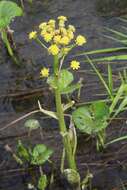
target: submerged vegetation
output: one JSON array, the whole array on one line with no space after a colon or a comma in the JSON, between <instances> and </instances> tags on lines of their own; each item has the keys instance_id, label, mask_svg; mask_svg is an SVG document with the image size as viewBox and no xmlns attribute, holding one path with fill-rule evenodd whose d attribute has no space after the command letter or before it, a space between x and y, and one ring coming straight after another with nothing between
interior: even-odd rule
<instances>
[{"instance_id":1,"label":"submerged vegetation","mask_svg":"<svg viewBox=\"0 0 127 190\"><path fill-rule=\"evenodd\" d=\"M12 156L19 166L23 168L35 167L39 173L36 178L31 171L31 175L33 180L28 183L28 189L41 190L51 189L54 182L56 169L67 183L70 189L79 190L92 190L90 184L93 174L88 170L84 172L86 176L82 176L81 172L78 166L78 160L77 156L79 139L79 135L86 135L90 142L91 138L95 145L94 147L98 154L100 154L107 149L109 145L127 139L127 135L108 140L107 137L107 130L115 119L123 112L127 111L127 73L126 68L119 72L119 81L117 86L114 81L111 61L118 60L127 60L127 56L126 53L121 55L118 52L122 50L126 50L126 34L112 29L108 29L114 36L105 35L105 36L122 44L122 46L113 48L102 49L75 53L68 62L66 58L76 48L81 50L82 47L87 45L87 39L84 35L78 34L76 28L72 24L68 24L68 18L65 16L58 16L56 20L53 19L40 23L37 29L34 28L28 35L29 42L33 41L39 45L51 58L51 63L44 65L42 60L42 67L39 74L40 80L48 85L55 101L55 109L47 110L43 108L39 100L38 101L38 109L29 113L13 122L9 124L11 125L35 113L38 114L38 113L46 115L48 119L54 119L58 124L59 133L62 143L62 149L59 162L59 168L56 168L54 161L55 150L49 146L45 145L45 141L35 145L31 144L31 133L37 129L40 129L40 136L43 136L41 129L42 127L37 119L30 119L26 120L24 126L28 131L28 138L26 143L19 139L16 146L16 150L12 150L9 145L5 146L6 151L10 152ZM74 101L73 96L77 96L79 101L82 92L83 84L82 79L74 76L77 75L79 69L82 70L82 66L84 62L90 66L92 71L98 78L105 90L104 99L97 98L88 102L82 102L78 104ZM15 57L12 45L9 39L13 37L9 26L15 17L23 14L22 9L14 3L10 1L0 1L0 27L1 37L10 55L17 64L18 62L16 57ZM105 77L98 67L97 63L101 63L102 61L106 61L107 77ZM105 56L97 58L92 58L92 55L111 53L112 51L118 54L114 56ZM48 165L51 170L47 174L43 168ZM126 19L121 19L122 22L127 22ZM124 184L121 183L123 189L125 189ZM23 1L21 0L22 7L24 7ZM80 56L84 59L81 63ZM59 141L57 145L60 150ZM6 126L0 130L6 129ZM28 1L32 4L32 0ZM126 31L126 27L122 28Z\"/></svg>"}]
</instances>

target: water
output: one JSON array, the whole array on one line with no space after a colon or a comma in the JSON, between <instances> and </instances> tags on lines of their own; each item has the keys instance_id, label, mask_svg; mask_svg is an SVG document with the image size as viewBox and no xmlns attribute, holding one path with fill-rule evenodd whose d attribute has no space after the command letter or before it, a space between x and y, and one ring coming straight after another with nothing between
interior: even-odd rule
<instances>
[{"instance_id":1,"label":"water","mask_svg":"<svg viewBox=\"0 0 127 190\"><path fill-rule=\"evenodd\" d=\"M78 32L86 36L88 43L83 49L78 49L79 52L89 50L110 47L115 47L115 43L111 40L105 39L103 35L104 31L104 27L115 28L119 29L121 22L117 18L117 17L127 13L125 4L119 6L112 6L117 4L118 2L114 1L116 4L110 3L110 0L105 6L105 0L103 5L99 0L38 0L33 2L32 6L26 2L24 3L25 7L25 12L23 18L18 18L11 24L11 28L15 30L14 36L17 47L17 50L22 60L21 68L17 68L6 54L7 53L2 45L2 51L0 57L0 124L0 128L2 128L7 124L20 116L37 108L37 101L39 98L43 106L47 109L54 109L54 100L44 83L40 80L39 73L42 66L50 65L51 57L47 57L47 53L36 44L28 40L28 33L38 27L39 23L51 18L55 18L60 15L64 15L68 17L70 23L75 25ZM13 179L15 182L15 177L11 177L6 170L18 167L13 163L11 168L10 166L11 161L10 156L7 160L8 155L2 147L8 142L14 148L16 140L12 137L21 135L26 132L23 126L23 121L22 121L12 127L10 127L6 130L0 131L0 143L2 155L0 155L1 164L4 160L6 164L0 165L0 170L5 170L5 178L1 178L1 190L5 189L8 190L20 188L21 190L25 189L24 181L22 177L17 177L17 183L13 183ZM88 96L88 94L94 94L96 87L92 88L83 89L82 100L85 99L92 98L92 96ZM96 78L92 78L84 73L78 75L82 77L91 85L99 80ZM38 118L44 127L48 123L44 124L41 116L36 115L32 117ZM88 65L83 64L80 66L84 69L91 69ZM33 134L34 144L40 140ZM50 139L49 145L56 146L55 142ZM54 121L50 121L49 126L55 126ZM106 190L103 186L97 186L102 190L102 188ZM67 59L67 65L70 58ZM10 177L6 179L6 175Z\"/></svg>"}]
</instances>

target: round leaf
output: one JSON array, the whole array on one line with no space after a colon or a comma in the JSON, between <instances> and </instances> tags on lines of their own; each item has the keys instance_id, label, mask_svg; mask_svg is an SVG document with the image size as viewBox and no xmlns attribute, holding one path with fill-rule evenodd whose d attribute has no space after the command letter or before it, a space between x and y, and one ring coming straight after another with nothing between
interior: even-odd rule
<instances>
[{"instance_id":1,"label":"round leaf","mask_svg":"<svg viewBox=\"0 0 127 190\"><path fill-rule=\"evenodd\" d=\"M14 17L19 16L21 16L23 13L22 9L15 3L10 1L0 1L0 29L6 28L10 23Z\"/></svg>"},{"instance_id":2,"label":"round leaf","mask_svg":"<svg viewBox=\"0 0 127 190\"><path fill-rule=\"evenodd\" d=\"M90 113L88 107L81 107L77 109L73 112L72 116L73 118L73 120L76 126L80 131L88 134L92 134L92 130L95 125L93 121Z\"/></svg>"},{"instance_id":3,"label":"round leaf","mask_svg":"<svg viewBox=\"0 0 127 190\"><path fill-rule=\"evenodd\" d=\"M54 151L48 148L48 147L43 144L39 144L35 146L32 153L32 158L31 163L35 165L40 165L46 162L52 154L53 152Z\"/></svg>"},{"instance_id":4,"label":"round leaf","mask_svg":"<svg viewBox=\"0 0 127 190\"><path fill-rule=\"evenodd\" d=\"M73 80L73 74L67 70L63 69L65 70L61 70L60 77L58 82L58 86L61 92L63 92L66 87L68 87L71 83ZM47 82L52 88L56 88L57 86L55 82L55 80L54 76L50 76L50 78L49 76Z\"/></svg>"},{"instance_id":5,"label":"round leaf","mask_svg":"<svg viewBox=\"0 0 127 190\"><path fill-rule=\"evenodd\" d=\"M31 129L29 130L34 130L38 128L40 128L40 124L38 120L34 119L30 119L28 120L24 123L24 127Z\"/></svg>"},{"instance_id":6,"label":"round leaf","mask_svg":"<svg viewBox=\"0 0 127 190\"><path fill-rule=\"evenodd\" d=\"M77 128L82 132L89 134L95 134L102 130L106 128L108 124L107 120L109 116L109 109L107 105L106 104L99 101L98 101L88 106L81 107L75 110L72 115L73 119L74 122Z\"/></svg>"},{"instance_id":7,"label":"round leaf","mask_svg":"<svg viewBox=\"0 0 127 190\"><path fill-rule=\"evenodd\" d=\"M101 119L105 118L109 116L109 108L106 104L105 102L97 101L93 103L90 107L91 107L91 111L93 112L95 118L97 119Z\"/></svg>"}]
</instances>

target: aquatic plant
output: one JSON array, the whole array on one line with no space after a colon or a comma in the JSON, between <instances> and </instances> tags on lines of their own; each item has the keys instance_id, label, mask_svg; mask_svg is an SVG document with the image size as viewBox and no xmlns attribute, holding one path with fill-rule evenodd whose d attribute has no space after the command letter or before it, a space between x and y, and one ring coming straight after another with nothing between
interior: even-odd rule
<instances>
[{"instance_id":1,"label":"aquatic plant","mask_svg":"<svg viewBox=\"0 0 127 190\"><path fill-rule=\"evenodd\" d=\"M16 63L17 61L15 55L14 57L13 49L11 45L11 43L9 39L9 36L12 40L12 30L10 30L9 26L11 22L15 17L20 16L23 14L22 10L16 3L9 1L8 1L2 0L4 1L0 1L0 29L1 37L7 49L9 54L13 59Z\"/></svg>"},{"instance_id":2,"label":"aquatic plant","mask_svg":"<svg viewBox=\"0 0 127 190\"><path fill-rule=\"evenodd\" d=\"M46 186L47 188L48 182L47 177L44 173L42 167L45 163L46 162L51 162L50 159L51 156L53 152L54 151L43 144L38 144L31 148L31 146L27 147L23 145L21 141L19 139L17 146L17 150L15 154L13 152L13 156L17 162L18 163L21 165L29 164L27 165L32 166L38 166L39 168L40 177L38 179L38 184L37 186L39 190L45 190ZM37 184L33 184L33 182L28 184L29 189L31 185L31 189L35 189L36 185Z\"/></svg>"},{"instance_id":3,"label":"aquatic plant","mask_svg":"<svg viewBox=\"0 0 127 190\"><path fill-rule=\"evenodd\" d=\"M67 19L65 16L58 16L57 21L52 19L47 22L44 22L39 25L39 31L33 31L29 33L29 39L34 40L42 46L53 58L53 62L52 66L53 68L53 73L49 69L47 65L47 67L43 67L40 73L41 78L47 78L47 82L53 90L55 95L56 107L56 112L49 111L45 111L41 106L39 101L39 107L42 112L58 120L59 126L60 134L62 138L64 147L63 149L63 153L61 161L61 171L64 175L68 176L68 181L71 175L71 183L78 183L78 189L80 189L80 174L79 176L75 158L76 154L77 144L77 138L76 131L74 125L72 121L72 116L68 115L70 119L70 126L67 126L65 120L65 111L73 106L74 102L70 100L65 106L62 102L62 95L67 95L73 92L78 89L80 89L82 85L80 81L75 84L73 82L74 78L73 74L70 70L63 68L65 58L72 49L78 46L83 46L86 42L86 38L81 35L76 35L76 28L72 25L66 25ZM70 63L70 67L74 72L80 68L80 62L76 60L72 60ZM68 164L68 169L64 170L64 160L66 157Z\"/></svg>"}]
</instances>

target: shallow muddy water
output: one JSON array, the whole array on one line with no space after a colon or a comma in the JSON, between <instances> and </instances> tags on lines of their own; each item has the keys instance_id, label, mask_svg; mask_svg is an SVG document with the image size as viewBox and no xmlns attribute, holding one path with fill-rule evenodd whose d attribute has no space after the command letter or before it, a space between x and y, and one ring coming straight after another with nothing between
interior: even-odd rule
<instances>
[{"instance_id":1,"label":"shallow muddy water","mask_svg":"<svg viewBox=\"0 0 127 190\"><path fill-rule=\"evenodd\" d=\"M16 43L18 53L21 60L21 67L19 68L13 64L7 55L2 43L0 42L2 49L0 56L0 127L1 129L11 122L24 114L37 109L37 100L40 100L44 108L54 110L54 99L45 83L40 80L39 73L42 66L50 65L51 57L47 57L47 53L36 44L28 40L28 33L32 30L37 28L40 22L47 20L50 18L55 18L59 15L66 15L69 19L70 22L76 26L78 32L86 36L88 42L84 49L78 49L78 52L108 47L115 47L116 43L102 36L105 32L104 27L119 29L121 22L117 17L127 14L127 6L117 6L117 2L114 0L114 4L109 2L108 6L99 2L102 0L35 0L31 6L27 1L24 3L25 7L25 12L23 17L17 19L12 23L11 28L15 30L14 36ZM92 187L97 188L97 190L119 190L121 186L121 179L125 184L127 181L127 173L126 166L127 162L126 147L127 149L126 142L120 143L111 147L103 153L98 153L95 151L94 140L90 145L85 142L84 137L80 136L79 139L78 165L83 176L87 168L93 173L94 177L92 181ZM9 154L4 150L4 145L8 143L14 150L17 139L20 137L27 143L27 133L23 126L24 120L8 128L0 131L0 190L26 190L26 184L29 180L29 175L21 170L18 171L18 167ZM43 142L54 148L56 153L53 157L56 162L60 159L59 155L61 151L57 146L57 141L60 140L57 129L57 125L52 119L51 121L43 120L44 115L36 114L30 117L38 118L43 128L44 138L42 139L38 136L39 132L33 133L32 136L32 144ZM83 72L78 72L77 78L82 77L84 80L85 88L82 88L81 101L86 101L98 98L97 94L100 94L98 78L93 75L89 74L90 69L89 65L83 63L83 58L79 58ZM109 139L116 136L120 129L121 134L126 132L126 126L125 122L119 122L110 127L108 133ZM113 66L117 74L120 67L124 66L124 64L118 64ZM63 184L59 184L58 190L66 189L62 188ZM75 52L75 50L67 60L67 64ZM101 65L100 69L105 72L105 66ZM85 143L85 148L81 145ZM57 188L55 186L52 190ZM103 88L101 88L102 93Z\"/></svg>"}]
</instances>

